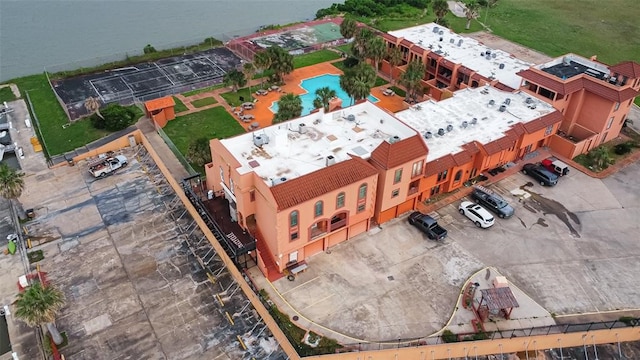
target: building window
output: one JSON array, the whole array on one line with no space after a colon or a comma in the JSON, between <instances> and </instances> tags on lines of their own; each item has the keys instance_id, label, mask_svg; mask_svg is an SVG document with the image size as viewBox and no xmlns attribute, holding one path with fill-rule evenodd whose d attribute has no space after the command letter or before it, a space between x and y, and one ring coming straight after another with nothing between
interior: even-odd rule
<instances>
[{"instance_id":1,"label":"building window","mask_svg":"<svg viewBox=\"0 0 640 360\"><path fill-rule=\"evenodd\" d=\"M458 170L455 175L454 180L456 182L460 181L460 180L462 176L462 170Z\"/></svg>"},{"instance_id":2,"label":"building window","mask_svg":"<svg viewBox=\"0 0 640 360\"><path fill-rule=\"evenodd\" d=\"M614 120L614 117L611 117L609 120L609 121L606 128L607 130L610 129Z\"/></svg>"},{"instance_id":3,"label":"building window","mask_svg":"<svg viewBox=\"0 0 640 360\"><path fill-rule=\"evenodd\" d=\"M399 196L399 189L394 189L392 192L392 193L391 197L394 198L398 196Z\"/></svg>"},{"instance_id":4,"label":"building window","mask_svg":"<svg viewBox=\"0 0 640 360\"><path fill-rule=\"evenodd\" d=\"M346 193L342 192L338 194L336 198L336 209L344 207L345 203L345 194Z\"/></svg>"},{"instance_id":5,"label":"building window","mask_svg":"<svg viewBox=\"0 0 640 360\"><path fill-rule=\"evenodd\" d=\"M357 212L359 213L365 210L366 208L366 200L367 188L367 184L362 184L359 188L357 206Z\"/></svg>"},{"instance_id":6,"label":"building window","mask_svg":"<svg viewBox=\"0 0 640 360\"><path fill-rule=\"evenodd\" d=\"M436 185L438 186L432 187L430 192L430 196L433 196L439 193L440 191L440 185Z\"/></svg>"},{"instance_id":7,"label":"building window","mask_svg":"<svg viewBox=\"0 0 640 360\"><path fill-rule=\"evenodd\" d=\"M402 169L398 169L395 171L394 180L394 184L396 184L400 182L402 178Z\"/></svg>"},{"instance_id":8,"label":"building window","mask_svg":"<svg viewBox=\"0 0 640 360\"><path fill-rule=\"evenodd\" d=\"M254 202L256 197L255 196L255 190L252 190L249 192L250 202Z\"/></svg>"},{"instance_id":9,"label":"building window","mask_svg":"<svg viewBox=\"0 0 640 360\"><path fill-rule=\"evenodd\" d=\"M345 227L347 222L347 214L346 212L342 212L333 216L330 221L330 227L329 231L331 232L341 228Z\"/></svg>"},{"instance_id":10,"label":"building window","mask_svg":"<svg viewBox=\"0 0 640 360\"><path fill-rule=\"evenodd\" d=\"M614 111L617 111L620 107L620 103L618 102L616 102L614 106Z\"/></svg>"},{"instance_id":11,"label":"building window","mask_svg":"<svg viewBox=\"0 0 640 360\"><path fill-rule=\"evenodd\" d=\"M437 179L438 183L440 181L446 180L447 176L448 170L446 170L444 171L439 173Z\"/></svg>"},{"instance_id":12,"label":"building window","mask_svg":"<svg viewBox=\"0 0 640 360\"><path fill-rule=\"evenodd\" d=\"M234 182L232 178L230 176L230 190L232 194L236 194L234 192Z\"/></svg>"},{"instance_id":13,"label":"building window","mask_svg":"<svg viewBox=\"0 0 640 360\"><path fill-rule=\"evenodd\" d=\"M625 122L626 116L627 115L623 116L620 122L620 126L621 125Z\"/></svg>"},{"instance_id":14,"label":"building window","mask_svg":"<svg viewBox=\"0 0 640 360\"><path fill-rule=\"evenodd\" d=\"M419 185L420 179L417 179L409 184L408 193L408 195L411 195L417 193L419 189Z\"/></svg>"},{"instance_id":15,"label":"building window","mask_svg":"<svg viewBox=\"0 0 640 360\"><path fill-rule=\"evenodd\" d=\"M553 130L553 125L548 125L545 130L545 136L547 136L551 135L551 134Z\"/></svg>"},{"instance_id":16,"label":"building window","mask_svg":"<svg viewBox=\"0 0 640 360\"><path fill-rule=\"evenodd\" d=\"M317 217L321 216L323 213L323 202L321 201L319 201L315 203L314 208L314 216Z\"/></svg>"},{"instance_id":17,"label":"building window","mask_svg":"<svg viewBox=\"0 0 640 360\"><path fill-rule=\"evenodd\" d=\"M414 177L418 176L422 174L423 162L424 161L418 161L414 163L412 167L412 177Z\"/></svg>"},{"instance_id":18,"label":"building window","mask_svg":"<svg viewBox=\"0 0 640 360\"><path fill-rule=\"evenodd\" d=\"M294 211L290 213L290 227L294 227L298 225L298 215L299 215L298 211Z\"/></svg>"},{"instance_id":19,"label":"building window","mask_svg":"<svg viewBox=\"0 0 640 360\"><path fill-rule=\"evenodd\" d=\"M221 165L219 170L220 172L220 179L223 183L225 182L224 171L222 166Z\"/></svg>"},{"instance_id":20,"label":"building window","mask_svg":"<svg viewBox=\"0 0 640 360\"><path fill-rule=\"evenodd\" d=\"M606 140L608 133L604 133L604 134L601 140L601 144L603 144Z\"/></svg>"},{"instance_id":21,"label":"building window","mask_svg":"<svg viewBox=\"0 0 640 360\"><path fill-rule=\"evenodd\" d=\"M298 239L299 238L299 234L296 230L296 232L292 232L290 235L290 241L293 241Z\"/></svg>"}]
</instances>

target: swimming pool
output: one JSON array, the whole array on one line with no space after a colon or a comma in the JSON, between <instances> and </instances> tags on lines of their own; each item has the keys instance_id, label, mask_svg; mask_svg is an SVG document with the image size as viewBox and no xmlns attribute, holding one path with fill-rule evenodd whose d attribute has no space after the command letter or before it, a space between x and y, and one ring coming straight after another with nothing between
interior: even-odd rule
<instances>
[{"instance_id":1,"label":"swimming pool","mask_svg":"<svg viewBox=\"0 0 640 360\"><path fill-rule=\"evenodd\" d=\"M316 90L324 87L328 87L331 89L336 91L336 95L341 99L344 107L350 106L352 101L348 94L340 87L339 80L340 76L331 74L322 75L306 79L301 82L301 86L307 93L300 95L303 107L302 116L309 114L314 109L313 102L316 96L315 94ZM278 110L278 105L275 101L269 109L275 114ZM380 100L369 94L368 100L374 103Z\"/></svg>"}]
</instances>

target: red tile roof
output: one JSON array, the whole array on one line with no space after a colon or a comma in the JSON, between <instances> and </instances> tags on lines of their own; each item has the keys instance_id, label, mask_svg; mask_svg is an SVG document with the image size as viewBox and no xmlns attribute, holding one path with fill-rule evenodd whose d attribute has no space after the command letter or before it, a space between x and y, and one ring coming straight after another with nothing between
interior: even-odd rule
<instances>
[{"instance_id":1,"label":"red tile roof","mask_svg":"<svg viewBox=\"0 0 640 360\"><path fill-rule=\"evenodd\" d=\"M561 122L563 119L562 113L558 111L553 112L548 114L537 119L523 124L525 130L529 133L533 133L539 130L547 127L550 125Z\"/></svg>"},{"instance_id":2,"label":"red tile roof","mask_svg":"<svg viewBox=\"0 0 640 360\"><path fill-rule=\"evenodd\" d=\"M427 162L425 166L425 176L430 176L452 168L456 165L456 161L452 155L446 155L432 161Z\"/></svg>"},{"instance_id":3,"label":"red tile roof","mask_svg":"<svg viewBox=\"0 0 640 360\"><path fill-rule=\"evenodd\" d=\"M516 74L520 76L525 79L533 82L543 87L561 94L565 94L563 85L560 81L553 78L544 74L539 73L529 69L523 70Z\"/></svg>"},{"instance_id":4,"label":"red tile roof","mask_svg":"<svg viewBox=\"0 0 640 360\"><path fill-rule=\"evenodd\" d=\"M406 39L402 39L402 42L401 40L400 45L402 45L408 48L411 48L414 44L408 40Z\"/></svg>"},{"instance_id":5,"label":"red tile roof","mask_svg":"<svg viewBox=\"0 0 640 360\"><path fill-rule=\"evenodd\" d=\"M173 97L169 96L161 98L160 98L148 101L144 103L145 107L149 112L175 106L175 103Z\"/></svg>"},{"instance_id":6,"label":"red tile roof","mask_svg":"<svg viewBox=\"0 0 640 360\"><path fill-rule=\"evenodd\" d=\"M473 154L465 149L457 153L452 155L456 164L456 165L460 166L465 164L469 162L469 161L473 159Z\"/></svg>"},{"instance_id":7,"label":"red tile roof","mask_svg":"<svg viewBox=\"0 0 640 360\"><path fill-rule=\"evenodd\" d=\"M488 143L482 145L486 151L490 155L495 154L503 150L511 148L517 140L508 132L504 134L506 135Z\"/></svg>"},{"instance_id":8,"label":"red tile roof","mask_svg":"<svg viewBox=\"0 0 640 360\"><path fill-rule=\"evenodd\" d=\"M387 33L383 33L382 36L385 39L390 42L396 45L397 39L398 38L392 35Z\"/></svg>"},{"instance_id":9,"label":"red tile roof","mask_svg":"<svg viewBox=\"0 0 640 360\"><path fill-rule=\"evenodd\" d=\"M510 92L514 92L512 91L516 90L502 83L498 82L493 86L496 88L500 90Z\"/></svg>"},{"instance_id":10,"label":"red tile roof","mask_svg":"<svg viewBox=\"0 0 640 360\"><path fill-rule=\"evenodd\" d=\"M632 79L640 78L640 64L632 61L625 61L610 67L610 71L614 72Z\"/></svg>"},{"instance_id":11,"label":"red tile roof","mask_svg":"<svg viewBox=\"0 0 640 360\"><path fill-rule=\"evenodd\" d=\"M300 177L281 183L270 188L277 204L278 210L283 210L297 205L343 187L363 180L371 176L378 174L378 170L366 161L353 155L352 158L321 169Z\"/></svg>"},{"instance_id":12,"label":"red tile roof","mask_svg":"<svg viewBox=\"0 0 640 360\"><path fill-rule=\"evenodd\" d=\"M387 141L383 141L371 154L370 162L378 168L387 169L391 169L416 159L427 157L428 150L426 145L419 135L415 135L409 138L401 140L391 144Z\"/></svg>"}]
</instances>

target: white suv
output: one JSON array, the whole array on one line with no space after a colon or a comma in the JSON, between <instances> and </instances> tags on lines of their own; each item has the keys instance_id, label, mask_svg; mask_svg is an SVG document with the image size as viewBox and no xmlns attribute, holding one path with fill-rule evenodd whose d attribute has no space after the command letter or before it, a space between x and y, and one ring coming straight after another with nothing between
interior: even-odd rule
<instances>
[{"instance_id":1,"label":"white suv","mask_svg":"<svg viewBox=\"0 0 640 360\"><path fill-rule=\"evenodd\" d=\"M494 217L489 211L477 204L469 201L463 201L459 207L459 212L467 217L474 222L477 227L486 228L491 227L494 223Z\"/></svg>"}]
</instances>

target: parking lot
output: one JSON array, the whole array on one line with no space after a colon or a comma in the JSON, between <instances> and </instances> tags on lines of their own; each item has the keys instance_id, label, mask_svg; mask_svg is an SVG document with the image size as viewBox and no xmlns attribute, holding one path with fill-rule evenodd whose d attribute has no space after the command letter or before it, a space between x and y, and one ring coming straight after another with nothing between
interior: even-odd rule
<instances>
[{"instance_id":1,"label":"parking lot","mask_svg":"<svg viewBox=\"0 0 640 360\"><path fill-rule=\"evenodd\" d=\"M640 172L640 164L634 164L604 180L593 179L574 169L554 187L526 186L532 179L518 172L488 187L504 196L515 207L515 215L509 219L498 219L491 229L479 229L468 219L457 212L459 201L438 210L434 215L449 234L445 242L434 242L406 222L406 216L382 225L381 229L374 228L368 234L355 238L309 260L309 269L292 282L282 279L273 284L284 300L319 331L335 330L334 336L344 340L388 341L427 336L441 329L448 321L464 281L475 272L487 266L493 266L534 300L553 314L559 315L640 308L640 303L635 284L636 274L640 273L640 244L637 240L638 229L640 186L636 180Z\"/></svg>"}]
</instances>

